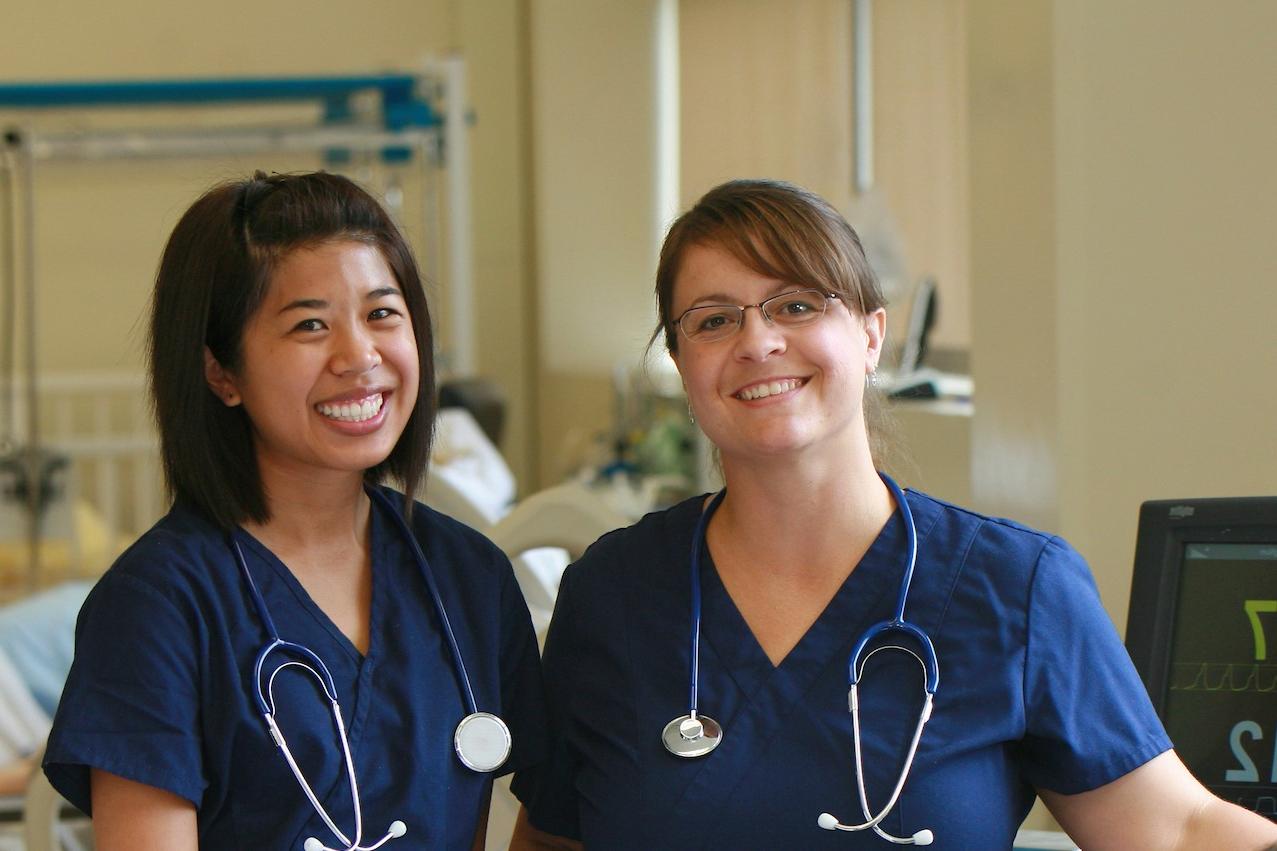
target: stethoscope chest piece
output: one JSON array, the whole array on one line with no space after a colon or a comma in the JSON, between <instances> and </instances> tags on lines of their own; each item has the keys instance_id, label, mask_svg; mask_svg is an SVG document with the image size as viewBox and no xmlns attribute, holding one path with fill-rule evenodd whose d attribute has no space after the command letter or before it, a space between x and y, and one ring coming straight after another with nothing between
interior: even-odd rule
<instances>
[{"instance_id":1,"label":"stethoscope chest piece","mask_svg":"<svg viewBox=\"0 0 1277 851\"><path fill-rule=\"evenodd\" d=\"M716 749L722 740L722 730L719 724L710 717L700 714L687 714L675 718L666 725L662 734L662 740L665 747L671 754L684 758L694 758L706 755Z\"/></svg>"},{"instance_id":2,"label":"stethoscope chest piece","mask_svg":"<svg viewBox=\"0 0 1277 851\"><path fill-rule=\"evenodd\" d=\"M458 725L454 734L454 747L461 762L469 769L483 773L495 771L507 760L511 751L512 737L508 727L502 719L490 713L476 711L466 716Z\"/></svg>"}]
</instances>

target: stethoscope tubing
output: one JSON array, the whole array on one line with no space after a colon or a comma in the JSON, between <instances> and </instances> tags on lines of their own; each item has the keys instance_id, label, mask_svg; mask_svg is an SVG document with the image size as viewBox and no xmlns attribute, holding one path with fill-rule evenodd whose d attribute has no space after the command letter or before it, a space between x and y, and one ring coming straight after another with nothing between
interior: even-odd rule
<instances>
[{"instance_id":1,"label":"stethoscope tubing","mask_svg":"<svg viewBox=\"0 0 1277 851\"><path fill-rule=\"evenodd\" d=\"M305 646L281 638L258 587L252 576L238 539L232 534L231 546L255 608L271 640L258 653L254 667L255 697L261 712L272 711L261 689L261 673L268 656L277 649L294 652L304 657L316 667L326 694L331 701L337 701L335 683L327 667L317 654ZM404 540L408 543L426 584L439 618L469 714L479 712L467 669L431 566L414 534L390 498L376 488L367 488L370 497L381 505L393 519Z\"/></svg>"},{"instance_id":2,"label":"stethoscope tubing","mask_svg":"<svg viewBox=\"0 0 1277 851\"><path fill-rule=\"evenodd\" d=\"M880 477L889 491L900 513L906 536L907 560L892 618L872 625L855 642L848 660L848 708L852 718L853 748L858 793L865 822L855 825L843 825L825 814L821 818L822 826L831 827L822 820L829 818L836 829L846 831L872 830L883 839L895 844L930 844L932 835L929 830L920 832L911 838L897 837L887 833L879 826L898 801L911 770L924 728L931 715L939 681L939 666L932 641L920 627L906 620L905 614L917 560L918 547L917 532L911 509L902 490L890 476L880 472ZM871 813L865 786L860 732L858 687L868 659L878 652L891 649L901 650L914 657L922 669L924 684L924 702L899 776L885 807L875 815ZM696 721L698 711L699 649L701 626L701 558L709 521L726 496L726 488L714 495L699 517L693 536L690 563L689 713L687 717ZM881 645L866 653L871 641L890 632L903 633L915 641L921 649L921 654L900 645ZM678 755L703 755L714 749L710 748L699 753Z\"/></svg>"},{"instance_id":3,"label":"stethoscope tubing","mask_svg":"<svg viewBox=\"0 0 1277 851\"><path fill-rule=\"evenodd\" d=\"M395 822L385 837L370 846L362 845L362 817L356 773L333 677L325 663L314 651L302 644L282 639L253 577L236 534L232 532L227 538L254 607L269 638L257 653L253 668L254 687L251 693L267 726L271 738L279 749L307 799L325 825L348 851L373 851L404 832L403 822ZM274 679L282 669L297 666L315 677L328 699L341 746L351 794L355 825L353 843L339 828L320 801L295 760L275 719ZM467 718L480 715L466 666L429 561L407 522L387 495L376 488L365 488L370 498L389 513L411 550L428 589L440 621L469 714ZM291 660L280 665L271 674L263 692L263 671L268 657L277 650L290 653L306 661ZM326 847L311 838L306 846ZM465 755L458 749L458 754L469 767ZM493 716L503 730L505 725Z\"/></svg>"},{"instance_id":4,"label":"stethoscope tubing","mask_svg":"<svg viewBox=\"0 0 1277 851\"><path fill-rule=\"evenodd\" d=\"M722 502L726 494L726 488L716 493L702 512L695 529L691 551L690 584L690 594L691 624L690 637L689 716L695 720L698 710L699 650L701 627L701 553L703 549L708 523Z\"/></svg>"},{"instance_id":5,"label":"stethoscope tubing","mask_svg":"<svg viewBox=\"0 0 1277 851\"><path fill-rule=\"evenodd\" d=\"M923 654L918 657L924 668L925 678L925 689L928 695L934 696L938 688L939 678L938 662L932 641L922 629L905 620L905 611L916 565L918 547L916 526L910 508L902 490L890 476L880 473L880 477L889 490L901 514L906 534L907 562L899 590L896 608L892 619L873 624L864 632L853 647L848 664L848 677L849 687L854 687L859 681L863 673L864 662L868 657L861 658L868 644L883 633L894 631L904 632L916 641L923 648Z\"/></svg>"},{"instance_id":6,"label":"stethoscope tubing","mask_svg":"<svg viewBox=\"0 0 1277 851\"><path fill-rule=\"evenodd\" d=\"M863 654L868 644L884 632L902 631L917 641L924 651L920 659L924 667L926 692L933 697L938 689L939 677L938 662L931 639L923 630L904 619L916 563L918 548L916 526L905 495L894 479L884 473L878 474L889 490L901 515L906 535L907 559L905 571L900 584L895 611L892 619L871 625L856 642L849 658L849 686L856 686L863 672ZM701 558L709 521L727 495L724 488L716 493L701 513L694 531L690 559L690 617L691 625L689 643L689 715L695 719L698 710L699 650L702 617Z\"/></svg>"},{"instance_id":7,"label":"stethoscope tubing","mask_svg":"<svg viewBox=\"0 0 1277 851\"><path fill-rule=\"evenodd\" d=\"M918 548L916 525L907 501L901 489L891 477L880 473L900 511L906 534L907 561L893 618L873 625L864 632L854 646L848 661L848 704L852 722L853 746L858 796L865 822L857 825L838 825L838 829L852 831L870 828L881 838L894 844L914 844L923 833L928 837L923 844L930 844L931 831L923 831L911 838L898 837L884 831L880 825L897 803L912 769L923 730L931 716L939 680L938 662L932 642L923 630L905 619L905 611L916 564ZM875 816L868 801L862 753L858 687L868 661L875 653L895 649L912 656L921 666L924 680L924 702L897 780L884 807ZM901 632L915 640L922 651L921 655L902 645L883 645L864 653L871 641L889 632Z\"/></svg>"},{"instance_id":8,"label":"stethoscope tubing","mask_svg":"<svg viewBox=\"0 0 1277 851\"><path fill-rule=\"evenodd\" d=\"M247 585L250 597L270 640L259 650L254 663L254 688L253 695L260 711L264 714L274 715L273 700L269 704L261 689L262 673L266 659L277 650L286 650L302 656L314 665L322 686L329 700L335 702L337 698L335 683L327 667L315 653L303 645L283 640L280 636L267 607L247 566L247 562L238 539L233 533L230 537L230 544L242 577Z\"/></svg>"},{"instance_id":9,"label":"stethoscope tubing","mask_svg":"<svg viewBox=\"0 0 1277 851\"><path fill-rule=\"evenodd\" d=\"M418 565L424 577L442 625L443 631L454 662L454 671L460 680L469 714L478 713L477 703L459 645L443 602L441 593L432 570L421 546L402 514L393 504L388 496L378 489L374 488L368 490L379 501L391 516L412 550Z\"/></svg>"}]
</instances>

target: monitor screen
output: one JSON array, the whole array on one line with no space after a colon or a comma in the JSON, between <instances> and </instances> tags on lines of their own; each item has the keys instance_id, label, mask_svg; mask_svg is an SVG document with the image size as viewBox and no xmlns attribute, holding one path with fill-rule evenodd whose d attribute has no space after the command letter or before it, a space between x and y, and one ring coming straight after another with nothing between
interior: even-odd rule
<instances>
[{"instance_id":1,"label":"monitor screen","mask_svg":"<svg viewBox=\"0 0 1277 851\"><path fill-rule=\"evenodd\" d=\"M1141 510L1127 632L1127 647L1181 758L1200 781L1218 795L1277 821L1277 497L1229 499L1167 500L1144 503Z\"/></svg>"}]
</instances>

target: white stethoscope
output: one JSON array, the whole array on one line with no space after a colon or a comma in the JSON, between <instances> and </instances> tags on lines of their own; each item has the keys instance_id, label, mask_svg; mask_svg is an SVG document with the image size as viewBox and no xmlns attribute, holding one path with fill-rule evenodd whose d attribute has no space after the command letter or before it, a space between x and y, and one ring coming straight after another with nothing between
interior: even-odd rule
<instances>
[{"instance_id":1,"label":"white stethoscope","mask_svg":"<svg viewBox=\"0 0 1277 851\"><path fill-rule=\"evenodd\" d=\"M374 851L391 840L404 835L407 829L403 821L395 820L381 839L370 845L362 845L362 811L351 751L332 676L319 656L303 645L281 639L263 599L254 582L239 544L233 535L228 539L258 613L270 639L258 652L254 667L254 696L271 736L311 805L343 847L333 850L312 836L303 843L304 851ZM274 680L281 670L295 666L314 677L328 698L343 754L352 799L354 818L354 840L349 839L337 826L316 795L297 764L275 719ZM475 772L492 772L508 759L513 739L506 724L497 715L478 711L469 677L430 566L415 536L391 500L376 487L367 491L395 520L405 540L409 543L437 610L462 688L469 713L459 723L454 734L454 749L461 762ZM267 657L277 651L302 657L284 662L270 672L263 692L263 670Z\"/></svg>"},{"instance_id":2,"label":"white stethoscope","mask_svg":"<svg viewBox=\"0 0 1277 851\"><path fill-rule=\"evenodd\" d=\"M885 840L898 844L930 845L934 840L932 830L922 828L909 837L897 837L886 832L879 826L897 802L909 774L924 727L930 717L938 682L938 664L932 642L922 629L903 619L917 556L917 533L910 508L899 486L887 475L880 473L901 513L906 532L908 560L901 584L894 618L872 625L857 641L850 655L848 704L852 719L853 741L857 784L864 823L845 825L828 813L821 813L817 821L819 827L829 830L858 831L871 828ZM874 654L888 650L902 651L913 657L924 670L924 703L898 780L887 804L877 815L871 815L864 782L860 738L858 687L866 663ZM727 493L723 490L716 494L702 513L693 536L690 564L691 598L690 679L689 712L670 721L663 730L662 741L671 754L684 758L702 757L713 751L722 742L723 728L711 718L698 712L699 648L701 617L700 556L709 520ZM892 632L903 633L920 646L922 654L899 644L880 645L867 654L866 649L872 640Z\"/></svg>"}]
</instances>

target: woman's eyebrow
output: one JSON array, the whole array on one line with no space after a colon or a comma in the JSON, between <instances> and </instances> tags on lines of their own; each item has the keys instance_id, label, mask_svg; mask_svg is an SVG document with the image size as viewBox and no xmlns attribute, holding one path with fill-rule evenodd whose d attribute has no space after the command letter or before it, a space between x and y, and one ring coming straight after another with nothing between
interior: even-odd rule
<instances>
[{"instance_id":1,"label":"woman's eyebrow","mask_svg":"<svg viewBox=\"0 0 1277 851\"><path fill-rule=\"evenodd\" d=\"M302 309L313 310L321 310L329 307L329 303L324 299L297 299L283 306L277 313L282 314L292 310Z\"/></svg>"},{"instance_id":2,"label":"woman's eyebrow","mask_svg":"<svg viewBox=\"0 0 1277 851\"><path fill-rule=\"evenodd\" d=\"M732 297L724 293L712 293L700 297L696 299L691 303L691 307L706 305L726 305L730 306L734 304Z\"/></svg>"},{"instance_id":3,"label":"woman's eyebrow","mask_svg":"<svg viewBox=\"0 0 1277 851\"><path fill-rule=\"evenodd\" d=\"M730 295L722 293L712 293L700 297L692 302L691 307L716 305L739 306ZM764 300L791 292L800 291L804 287L790 282L779 282L768 291L769 295Z\"/></svg>"},{"instance_id":4,"label":"woman's eyebrow","mask_svg":"<svg viewBox=\"0 0 1277 851\"><path fill-rule=\"evenodd\" d=\"M292 310L304 309L309 310L322 310L329 307L330 303L324 299L312 298L301 298L288 303L281 308L277 313L282 314ZM390 296L402 296L401 292L397 286L386 286L371 290L365 295L365 300L374 300Z\"/></svg>"}]
</instances>

